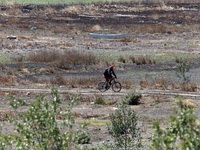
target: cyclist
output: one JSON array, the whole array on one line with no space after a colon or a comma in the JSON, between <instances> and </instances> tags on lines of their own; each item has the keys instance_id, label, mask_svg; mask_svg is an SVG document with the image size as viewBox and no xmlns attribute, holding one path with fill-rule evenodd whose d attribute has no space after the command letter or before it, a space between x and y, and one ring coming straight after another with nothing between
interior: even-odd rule
<instances>
[{"instance_id":1,"label":"cyclist","mask_svg":"<svg viewBox=\"0 0 200 150\"><path fill-rule=\"evenodd\" d=\"M114 67L112 64L111 66L105 69L104 73L104 77L106 80L106 90L108 87L108 82L111 86L112 77L113 79L112 75L116 76L114 77L117 78L117 77L114 71Z\"/></svg>"}]
</instances>

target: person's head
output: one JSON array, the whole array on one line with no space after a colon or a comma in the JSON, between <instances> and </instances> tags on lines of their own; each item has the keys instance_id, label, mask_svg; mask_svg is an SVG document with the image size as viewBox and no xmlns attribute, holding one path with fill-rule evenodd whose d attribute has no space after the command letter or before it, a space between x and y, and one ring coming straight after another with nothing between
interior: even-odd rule
<instances>
[{"instance_id":1,"label":"person's head","mask_svg":"<svg viewBox=\"0 0 200 150\"><path fill-rule=\"evenodd\" d=\"M111 64L110 69L113 70L114 68L113 64L112 66Z\"/></svg>"}]
</instances>

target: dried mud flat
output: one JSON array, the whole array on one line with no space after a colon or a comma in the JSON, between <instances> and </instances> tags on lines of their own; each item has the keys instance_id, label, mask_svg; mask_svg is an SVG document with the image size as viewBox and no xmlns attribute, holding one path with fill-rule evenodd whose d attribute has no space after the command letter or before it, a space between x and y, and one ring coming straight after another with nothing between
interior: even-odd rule
<instances>
[{"instance_id":1,"label":"dried mud flat","mask_svg":"<svg viewBox=\"0 0 200 150\"><path fill-rule=\"evenodd\" d=\"M170 80L177 80L175 73L177 69L174 56L185 56L192 61L191 72L191 80L199 85L200 44L199 40L200 36L200 26L199 3L170 3L166 4L154 3L142 3L138 4L134 3L124 3L116 4L101 3L96 4L69 5L41 6L26 5L22 6L14 5L10 6L4 5L1 6L0 24L0 42L2 60L6 60L1 65L1 70L0 75L12 74L12 70L17 73L17 68L21 67L22 63L7 63L8 58L22 55L26 56L33 52L37 52L43 50L53 50L62 51L66 49L87 52L91 52L98 56L102 56L106 58L110 58L112 62L117 64L116 71L119 81L128 80L133 80L136 84L135 89L143 95L140 105L135 106L131 106L136 112L139 118L139 125L142 131L143 141L146 145L144 149L148 149L150 144L150 138L153 132L152 127L154 121L161 121L162 126L166 126L170 116L172 114L178 100L177 96L179 95L186 99L191 99L195 106L195 114L199 117L199 111L200 97L198 88L195 92L184 92L177 89L167 89L162 86L142 88L138 83L145 78L154 78L162 76L166 77ZM3 123L3 128L2 133L10 134L14 134L12 126L8 126L4 114L15 115L9 105L9 102L6 95L11 94L27 100L31 103L35 101L35 96L40 93L44 93L49 98L51 85L38 82L38 80L47 80L58 74L68 78L98 78L101 80L103 71L107 64L90 66L74 65L69 70L57 69L52 73L42 73L38 71L42 68L48 68L50 64L40 63L23 63L23 67L26 71L13 74L17 82L7 85L1 85L0 92L0 115L1 123ZM68 93L72 93L81 94L83 98L72 110L76 113L75 118L77 122L89 121L100 122L109 122L109 114L114 113L117 105L130 90L125 88L119 93L115 93L110 90L104 93L99 93L95 86L86 86L76 85L75 87L63 86L58 87L63 98L67 97ZM117 59L121 56L127 57L132 55L136 56L143 55L149 55L156 58L166 58L166 61L161 61L151 66L130 64L132 63L119 63L111 58L114 57ZM104 141L113 140L108 133L106 126L88 126L91 136L91 144L87 146L95 147ZM95 39L89 36L89 32L98 33L128 33L129 40L115 39ZM112 105L95 105L94 103L96 96L101 96L107 101L111 101ZM11 35L16 36L15 40L6 38ZM19 111L27 111L25 107ZM31 30L32 27L36 27L36 30ZM33 82L37 80L37 83Z\"/></svg>"}]
</instances>

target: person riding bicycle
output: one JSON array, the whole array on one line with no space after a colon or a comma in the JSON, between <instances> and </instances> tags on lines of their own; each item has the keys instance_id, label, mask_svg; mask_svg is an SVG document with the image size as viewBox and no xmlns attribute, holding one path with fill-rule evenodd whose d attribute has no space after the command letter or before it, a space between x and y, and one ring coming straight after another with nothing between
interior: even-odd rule
<instances>
[{"instance_id":1,"label":"person riding bicycle","mask_svg":"<svg viewBox=\"0 0 200 150\"><path fill-rule=\"evenodd\" d=\"M112 75L116 76L114 77L117 78L117 77L114 71L114 67L112 64L110 67L106 68L106 70L104 72L104 77L106 80L106 88L108 88L108 82L111 86L111 82L113 77Z\"/></svg>"}]
</instances>

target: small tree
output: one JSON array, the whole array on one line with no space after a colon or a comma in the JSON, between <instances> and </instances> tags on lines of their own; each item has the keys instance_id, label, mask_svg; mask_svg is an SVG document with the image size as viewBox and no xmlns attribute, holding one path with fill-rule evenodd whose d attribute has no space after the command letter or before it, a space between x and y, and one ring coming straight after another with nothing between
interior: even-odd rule
<instances>
[{"instance_id":1,"label":"small tree","mask_svg":"<svg viewBox=\"0 0 200 150\"><path fill-rule=\"evenodd\" d=\"M25 150L29 149L42 150L49 150L47 149L56 150L62 150L69 149L73 143L77 143L82 142L81 137L77 136L77 134L81 135L81 130L75 131L73 130L73 126L75 122L73 118L71 110L74 104L78 97L74 95L71 98L71 102L66 106L66 110L63 111L60 105L62 104L62 100L59 94L57 89L53 88L51 93L52 99L46 101L45 96L41 95L37 96L37 101L32 104L28 104L26 100L16 99L12 96L10 105L17 111L18 107L26 105L30 107L26 113L22 115L19 114L19 119L8 117L9 122L15 125L16 129L15 130L18 134L18 136L10 137L11 136L6 136L1 139L1 145L0 149L5 149L8 147L12 149L16 149ZM58 121L57 117L62 117L62 121ZM84 134L84 139L87 135L89 134ZM87 136L87 143L89 139Z\"/></svg>"},{"instance_id":2,"label":"small tree","mask_svg":"<svg viewBox=\"0 0 200 150\"><path fill-rule=\"evenodd\" d=\"M184 83L188 83L190 81L191 75L189 74L190 68L190 64L185 60L181 58L180 58L178 62L177 61L178 65L178 67L177 76L184 81L182 82Z\"/></svg>"},{"instance_id":3,"label":"small tree","mask_svg":"<svg viewBox=\"0 0 200 150\"><path fill-rule=\"evenodd\" d=\"M115 112L115 114L113 114L110 116L111 126L108 126L109 133L111 134L114 139L114 145L112 144L110 144L110 148L116 149L117 146L117 149L124 149L126 150L139 149L142 147L141 142L141 135L140 130L137 126L137 118L135 113L133 109L132 111L131 108L127 106L129 105L120 104Z\"/></svg>"},{"instance_id":4,"label":"small tree","mask_svg":"<svg viewBox=\"0 0 200 150\"><path fill-rule=\"evenodd\" d=\"M154 150L173 150L177 149L192 150L199 150L200 148L200 126L198 122L197 124L197 119L194 115L194 110L189 107L185 107L180 101L180 110L176 112L177 117L175 116L171 117L170 123L169 127L165 130L160 128L160 123L158 122L154 124L155 130L156 128L155 133L153 137L153 141L151 149Z\"/></svg>"}]
</instances>

